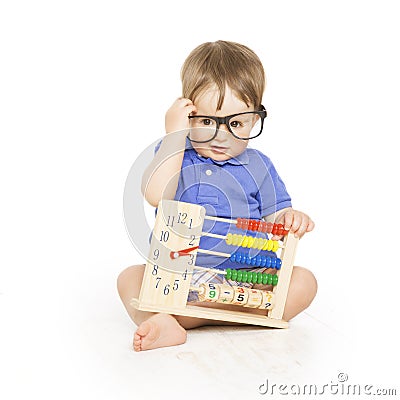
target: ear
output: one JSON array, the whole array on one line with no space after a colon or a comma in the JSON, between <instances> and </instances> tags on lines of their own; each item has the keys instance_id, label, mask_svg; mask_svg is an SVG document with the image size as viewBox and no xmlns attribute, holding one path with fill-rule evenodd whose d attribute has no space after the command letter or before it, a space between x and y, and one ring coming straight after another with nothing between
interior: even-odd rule
<instances>
[{"instance_id":1,"label":"ear","mask_svg":"<svg viewBox=\"0 0 400 400\"><path fill-rule=\"evenodd\" d=\"M257 114L255 114L253 120L252 125L252 129L258 121L259 121L261 117Z\"/></svg>"}]
</instances>

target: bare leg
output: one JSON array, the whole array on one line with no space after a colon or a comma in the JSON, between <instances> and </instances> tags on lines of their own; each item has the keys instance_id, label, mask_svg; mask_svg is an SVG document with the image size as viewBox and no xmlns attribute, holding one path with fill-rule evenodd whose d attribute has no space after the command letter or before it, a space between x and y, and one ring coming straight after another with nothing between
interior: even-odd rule
<instances>
[{"instance_id":1,"label":"bare leg","mask_svg":"<svg viewBox=\"0 0 400 400\"><path fill-rule=\"evenodd\" d=\"M180 316L175 316L162 313L156 313L141 311L134 308L130 303L131 299L139 297L140 289L144 272L144 265L136 265L126 269L119 274L117 285L119 294L124 305L130 317L138 327L134 335L133 346L135 351L138 351L181 344L185 342L187 336L184 328L189 329L206 325L220 325L227 324L220 321L215 321L204 319Z\"/></svg>"},{"instance_id":2,"label":"bare leg","mask_svg":"<svg viewBox=\"0 0 400 400\"><path fill-rule=\"evenodd\" d=\"M134 335L133 346L135 351L147 350L159 347L164 347L181 344L186 341L186 332L183 327L179 324L173 316L166 314L158 314L149 312L139 311L130 305L130 301L133 297L138 298L143 277L144 269L144 265L136 265L128 268L121 272L118 278L117 285L121 299L129 315L138 327Z\"/></svg>"},{"instance_id":3,"label":"bare leg","mask_svg":"<svg viewBox=\"0 0 400 400\"><path fill-rule=\"evenodd\" d=\"M144 265L138 265L126 268L118 277L118 291L128 313L138 327L134 335L134 339L133 346L135 351L144 350L181 344L186 341L186 333L185 329L190 329L207 325L238 325L233 323L159 313L155 313L140 311L130 305L130 300L134 297L138 299L144 271ZM294 267L283 318L288 321L309 306L315 296L317 289L317 283L312 273L306 269L301 267ZM262 310L246 309L247 312L266 313ZM196 305L207 306L216 306L213 304L195 303ZM226 306L226 309L231 309L238 310L235 306ZM219 307L223 306L218 304Z\"/></svg>"},{"instance_id":4,"label":"bare leg","mask_svg":"<svg viewBox=\"0 0 400 400\"><path fill-rule=\"evenodd\" d=\"M288 321L306 309L312 302L317 292L317 282L312 272L302 267L294 267L293 270L285 306L283 317L284 320Z\"/></svg>"}]
</instances>

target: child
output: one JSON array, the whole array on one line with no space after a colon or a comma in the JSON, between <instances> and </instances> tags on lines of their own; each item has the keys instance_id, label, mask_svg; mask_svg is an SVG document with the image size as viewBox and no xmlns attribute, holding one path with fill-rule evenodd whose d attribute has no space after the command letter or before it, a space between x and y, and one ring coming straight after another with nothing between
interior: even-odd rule
<instances>
[{"instance_id":1,"label":"child","mask_svg":"<svg viewBox=\"0 0 400 400\"><path fill-rule=\"evenodd\" d=\"M166 135L157 147L155 156L144 174L142 190L146 200L156 208L161 199L171 199L200 204L206 208L206 214L229 218L248 218L281 223L299 237L314 229L314 223L305 213L291 209L291 200L282 181L268 157L256 150L247 148L249 140L261 134L266 112L261 104L265 82L264 71L258 56L247 47L234 42L219 41L203 44L194 49L184 63L181 73L183 88L183 97L177 99L168 110L165 117ZM145 265L137 265L125 269L118 278L118 291L130 316L138 327L134 335L133 350L138 351L181 344L186 341L186 330L204 325L225 324L219 321L157 313L145 312L134 309L129 303L132 297L138 298ZM317 284L313 274L305 268L294 266L283 318L289 320L308 307L316 294ZM225 268L226 261L198 253L196 265L218 268ZM201 247L220 251L224 241L202 236ZM226 234L227 224L213 222L212 226L202 228L215 233ZM208 281L213 278L204 274L197 278L197 283ZM247 312L261 312L252 310Z\"/></svg>"}]
</instances>

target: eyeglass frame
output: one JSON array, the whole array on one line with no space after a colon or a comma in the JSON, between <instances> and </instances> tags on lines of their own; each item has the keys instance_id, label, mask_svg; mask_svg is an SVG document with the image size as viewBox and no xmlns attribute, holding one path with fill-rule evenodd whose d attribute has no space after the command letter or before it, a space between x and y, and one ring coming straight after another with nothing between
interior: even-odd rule
<instances>
[{"instance_id":1,"label":"eyeglass frame","mask_svg":"<svg viewBox=\"0 0 400 400\"><path fill-rule=\"evenodd\" d=\"M234 114L223 117L212 116L202 115L189 115L188 117L189 119L200 118L207 118L215 121L217 125L216 127L214 136L210 139L206 141L198 141L190 139L188 134L188 138L191 142L200 143L206 143L212 141L217 135L221 124L227 125L228 130L236 139L243 140L248 140L253 139L257 137L261 134L263 130L264 120L267 116L267 112L264 106L261 104L261 110L257 111L251 111L239 113ZM247 138L243 138L236 136L234 132L231 129L229 122L232 118L241 115L246 114L250 114L250 113L259 115L261 119L261 128L259 133L255 136Z\"/></svg>"}]
</instances>

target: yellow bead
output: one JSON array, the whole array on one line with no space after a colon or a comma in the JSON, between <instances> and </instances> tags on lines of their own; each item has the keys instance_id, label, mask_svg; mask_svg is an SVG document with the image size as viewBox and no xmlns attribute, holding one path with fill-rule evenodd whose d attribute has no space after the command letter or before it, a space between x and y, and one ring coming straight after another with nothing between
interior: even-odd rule
<instances>
[{"instance_id":1,"label":"yellow bead","mask_svg":"<svg viewBox=\"0 0 400 400\"><path fill-rule=\"evenodd\" d=\"M226 244L231 245L232 243L232 234L228 233L226 237Z\"/></svg>"},{"instance_id":2,"label":"yellow bead","mask_svg":"<svg viewBox=\"0 0 400 400\"><path fill-rule=\"evenodd\" d=\"M232 238L232 243L233 245L237 245L238 243L238 235L236 234L234 234Z\"/></svg>"},{"instance_id":3,"label":"yellow bead","mask_svg":"<svg viewBox=\"0 0 400 400\"><path fill-rule=\"evenodd\" d=\"M248 243L247 247L250 248L252 248L254 243L255 239L254 237L248 237Z\"/></svg>"},{"instance_id":4,"label":"yellow bead","mask_svg":"<svg viewBox=\"0 0 400 400\"><path fill-rule=\"evenodd\" d=\"M279 244L278 241L273 241L274 243L273 242L273 247L272 251L275 252L277 252L279 248Z\"/></svg>"},{"instance_id":5,"label":"yellow bead","mask_svg":"<svg viewBox=\"0 0 400 400\"><path fill-rule=\"evenodd\" d=\"M263 244L262 250L267 250L268 242L268 240L266 239L264 239Z\"/></svg>"},{"instance_id":6,"label":"yellow bead","mask_svg":"<svg viewBox=\"0 0 400 400\"><path fill-rule=\"evenodd\" d=\"M247 247L248 241L248 237L246 236L245 235L243 241L241 245L243 247Z\"/></svg>"}]
</instances>

